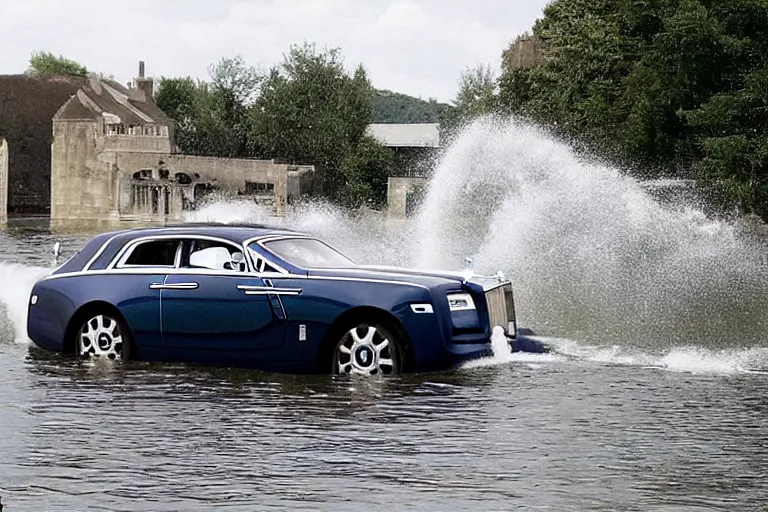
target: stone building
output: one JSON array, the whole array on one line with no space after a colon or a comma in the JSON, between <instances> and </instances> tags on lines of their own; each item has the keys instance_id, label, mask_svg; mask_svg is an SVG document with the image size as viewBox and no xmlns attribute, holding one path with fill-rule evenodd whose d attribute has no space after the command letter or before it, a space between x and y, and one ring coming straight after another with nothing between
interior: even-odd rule
<instances>
[{"instance_id":1,"label":"stone building","mask_svg":"<svg viewBox=\"0 0 768 512\"><path fill-rule=\"evenodd\" d=\"M206 195L216 193L226 196L248 197L282 215L290 194L299 195L314 174L314 167L279 164L272 160L260 160L205 157L179 154L174 146L173 121L158 108L153 99L154 81L145 77L140 63L139 76L128 86L97 76L80 79L63 79L69 88L58 87L53 95L51 89L28 92L24 97L32 103L36 92L42 95L41 102L50 105L52 95L60 100L56 109L49 113L45 108L35 116L17 103L0 80L0 99L7 98L10 111L15 111L11 128L33 124L22 137L8 137L8 172L0 175L0 183L10 183L10 205L17 198L12 191L24 189L25 176L35 183L37 213L49 213L53 228L112 226L126 222L157 223L182 221L184 211L194 209ZM38 151L37 164L29 166L14 160L14 145L39 144L42 139L47 151ZM0 136L20 131L5 129L0 117ZM4 199L0 199L0 221L5 215ZM18 214L30 213L12 206L11 211ZM46 129L41 120L47 116Z\"/></svg>"}]
</instances>

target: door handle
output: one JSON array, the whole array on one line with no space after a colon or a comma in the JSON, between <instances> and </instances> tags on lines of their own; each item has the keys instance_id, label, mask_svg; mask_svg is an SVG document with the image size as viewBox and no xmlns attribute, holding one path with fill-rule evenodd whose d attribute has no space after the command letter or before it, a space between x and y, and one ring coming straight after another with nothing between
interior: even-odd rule
<instances>
[{"instance_id":1,"label":"door handle","mask_svg":"<svg viewBox=\"0 0 768 512\"><path fill-rule=\"evenodd\" d=\"M173 284L153 283L149 284L149 288L153 290L193 290L198 288L200 284L193 282L187 283L177 283Z\"/></svg>"},{"instance_id":2,"label":"door handle","mask_svg":"<svg viewBox=\"0 0 768 512\"><path fill-rule=\"evenodd\" d=\"M292 288L281 288L262 286L243 285L239 285L236 287L247 295L299 295L302 291L302 289Z\"/></svg>"}]
</instances>

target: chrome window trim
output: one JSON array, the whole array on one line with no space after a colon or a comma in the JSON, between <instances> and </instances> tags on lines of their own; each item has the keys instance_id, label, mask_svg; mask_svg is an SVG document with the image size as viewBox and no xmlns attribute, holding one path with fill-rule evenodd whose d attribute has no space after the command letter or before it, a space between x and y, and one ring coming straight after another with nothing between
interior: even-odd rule
<instances>
[{"instance_id":1,"label":"chrome window trim","mask_svg":"<svg viewBox=\"0 0 768 512\"><path fill-rule=\"evenodd\" d=\"M246 257L249 260L250 266L254 271L259 272L259 269L256 263L254 256L254 251L247 246L251 244L245 245L244 246ZM278 273L285 275L291 274L285 269L279 265L270 260L268 260L260 255L256 254L256 258L262 259L270 265L278 270Z\"/></svg>"},{"instance_id":2,"label":"chrome window trim","mask_svg":"<svg viewBox=\"0 0 768 512\"><path fill-rule=\"evenodd\" d=\"M119 231L105 241L89 260L86 263L81 271L89 271L93 265L104 253L109 245L119 237L130 235L130 231ZM278 237L289 236L289 232L281 232L281 234L264 234L250 238L243 244L243 248L247 249L247 245L258 240L267 239ZM145 235L140 238L155 237L202 237L219 238L208 235L195 235L194 233L167 235ZM165 231L188 231L195 228L193 227L176 226L172 227L154 228ZM132 239L127 241L121 250L127 245L138 239ZM218 238L219 240L232 243L238 245L231 240ZM298 237L303 234L297 233ZM247 254L248 250L243 251Z\"/></svg>"},{"instance_id":3,"label":"chrome window trim","mask_svg":"<svg viewBox=\"0 0 768 512\"><path fill-rule=\"evenodd\" d=\"M144 239L134 239L124 245L122 249L114 259L110 263L106 269L143 268L156 268L161 269L178 268L181 257L182 240L177 240L177 245L173 265L145 265L127 264L125 263L132 255L138 247L145 244L168 239L171 240L177 239L178 237L173 236L154 239L150 238Z\"/></svg>"},{"instance_id":4,"label":"chrome window trim","mask_svg":"<svg viewBox=\"0 0 768 512\"><path fill-rule=\"evenodd\" d=\"M428 286L409 282L359 278L324 276L310 276L299 274L292 274L270 273L260 274L253 272L243 272L202 269L168 268L153 267L119 268L84 271L78 271L47 276L42 281L53 280L74 277L100 275L197 275L214 276L235 277L253 279L295 279L358 282L416 287L429 291Z\"/></svg>"},{"instance_id":5,"label":"chrome window trim","mask_svg":"<svg viewBox=\"0 0 768 512\"><path fill-rule=\"evenodd\" d=\"M106 270L133 268L147 268L170 269L185 270L180 268L182 244L182 240L199 240L212 241L229 245L238 250L242 248L235 242L228 239L206 235L186 234L177 234L175 235L151 235L133 239L125 244L113 259L107 267ZM173 267L167 266L159 266L149 267L132 265L128 266L123 263L125 262L136 247L144 243L149 243L155 241L167 240L170 239L179 239L179 244ZM248 271L252 271L252 266L247 262ZM229 274L237 273L233 271Z\"/></svg>"},{"instance_id":6,"label":"chrome window trim","mask_svg":"<svg viewBox=\"0 0 768 512\"><path fill-rule=\"evenodd\" d=\"M333 251L338 253L346 259L350 261L355 267L360 266L354 260L334 247L319 238L310 235L302 234L295 235L281 235L269 236L246 240L245 244L249 245L252 243L256 243L265 251L274 257L282 259L280 256L264 245L269 242L295 239L314 240L324 245ZM294 267L307 269L304 267L291 263ZM335 268L329 267L321 270L332 270ZM279 268L279 265L272 265Z\"/></svg>"}]
</instances>

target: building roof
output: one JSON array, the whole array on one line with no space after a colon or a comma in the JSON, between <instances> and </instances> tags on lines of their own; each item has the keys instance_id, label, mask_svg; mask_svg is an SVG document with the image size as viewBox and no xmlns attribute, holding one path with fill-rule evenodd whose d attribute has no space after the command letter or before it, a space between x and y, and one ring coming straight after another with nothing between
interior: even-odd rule
<instances>
[{"instance_id":1,"label":"building roof","mask_svg":"<svg viewBox=\"0 0 768 512\"><path fill-rule=\"evenodd\" d=\"M93 76L89 78L84 84L57 112L54 119L59 120L75 120L107 118L111 124L140 125L153 124L172 126L172 120L164 113L159 108L151 98L147 98L143 91L137 88L129 89L114 81Z\"/></svg>"},{"instance_id":2,"label":"building roof","mask_svg":"<svg viewBox=\"0 0 768 512\"><path fill-rule=\"evenodd\" d=\"M440 147L439 123L417 123L415 124L370 124L367 128L367 133L386 146L391 147L428 147L435 148Z\"/></svg>"}]
</instances>

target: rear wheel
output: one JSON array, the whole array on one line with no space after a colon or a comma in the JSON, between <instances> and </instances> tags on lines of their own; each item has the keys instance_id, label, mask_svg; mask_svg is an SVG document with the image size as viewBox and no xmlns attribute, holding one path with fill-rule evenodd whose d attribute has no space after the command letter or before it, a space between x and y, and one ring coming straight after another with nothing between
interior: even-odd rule
<instances>
[{"instance_id":1,"label":"rear wheel","mask_svg":"<svg viewBox=\"0 0 768 512\"><path fill-rule=\"evenodd\" d=\"M77 356L88 358L106 358L112 360L130 360L131 344L130 336L124 322L112 313L99 312L88 314L76 334L75 346Z\"/></svg>"},{"instance_id":2,"label":"rear wheel","mask_svg":"<svg viewBox=\"0 0 768 512\"><path fill-rule=\"evenodd\" d=\"M392 375L401 374L403 367L402 344L387 328L380 324L374 323L360 323L347 330L335 346L332 369L334 374Z\"/></svg>"}]
</instances>

